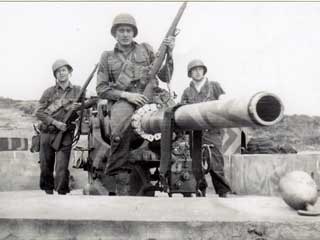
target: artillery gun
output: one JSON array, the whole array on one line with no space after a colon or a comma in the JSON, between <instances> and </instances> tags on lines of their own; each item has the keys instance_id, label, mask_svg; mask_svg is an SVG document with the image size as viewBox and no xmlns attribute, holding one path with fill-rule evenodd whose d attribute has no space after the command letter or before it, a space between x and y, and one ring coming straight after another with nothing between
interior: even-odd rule
<instances>
[{"instance_id":1,"label":"artillery gun","mask_svg":"<svg viewBox=\"0 0 320 240\"><path fill-rule=\"evenodd\" d=\"M206 172L205 165L208 160L204 157L202 149L202 131L209 129L242 127L259 126L270 126L282 120L284 108L280 99L274 93L260 92L249 97L219 100L187 105L178 104L168 101L164 104L148 104L137 110L132 118L132 127L136 133L135 138L131 143L129 160L132 165L132 171L130 175L130 195L139 196L154 196L156 190L167 192L170 196L175 193L180 193L186 196L196 195L201 197L206 193L198 186ZM88 186L86 186L85 194L100 195L108 194L113 186L109 185L108 179L104 174L104 169L108 160L110 148L110 142L108 134L109 122L106 109L107 102L103 100L97 104L97 109L92 112L88 137L88 157L78 162L77 166L88 172L89 178ZM189 142L179 141L177 137L181 132L189 134Z\"/></svg>"}]
</instances>

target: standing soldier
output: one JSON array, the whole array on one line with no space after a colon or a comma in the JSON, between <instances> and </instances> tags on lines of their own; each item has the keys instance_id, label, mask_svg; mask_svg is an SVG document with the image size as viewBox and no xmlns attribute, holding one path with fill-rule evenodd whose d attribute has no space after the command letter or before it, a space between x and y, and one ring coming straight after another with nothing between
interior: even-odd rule
<instances>
[{"instance_id":1,"label":"standing soldier","mask_svg":"<svg viewBox=\"0 0 320 240\"><path fill-rule=\"evenodd\" d=\"M187 68L188 72L188 77L192 79L190 83L189 87L184 90L181 100L181 102L187 104L196 103L214 100L218 100L221 95L225 94L225 93L218 82L209 81L205 76L207 72L207 68L201 60L197 59L190 61ZM202 140L203 144L211 145L213 147L210 148L211 152L212 163L209 165L213 166L210 173L212 179L213 185L217 193L221 197L225 197L227 192L231 191L229 186L224 178L224 161L223 156L221 152L222 144L222 132L219 128L214 130L205 130L203 134Z\"/></svg>"},{"instance_id":2,"label":"standing soldier","mask_svg":"<svg viewBox=\"0 0 320 240\"><path fill-rule=\"evenodd\" d=\"M155 57L152 47L146 43L139 44L133 40L137 35L138 31L135 20L130 14L119 14L114 19L111 29L111 35L115 38L117 42L113 50L103 52L100 61L100 66L98 71L96 91L99 97L108 100L108 107L110 122L110 129L111 149L106 166L105 173L111 181L115 182L116 189L115 190L117 195L128 195L128 185L130 169L128 159L130 144L133 134L130 124L132 114L138 108L149 102L153 102L153 99L148 99L143 93L148 81L148 72ZM159 70L158 77L164 82L168 82L171 77L173 69L172 51L174 46L174 38L171 37L164 40L164 44L168 47L167 57L164 66Z\"/></svg>"},{"instance_id":3,"label":"standing soldier","mask_svg":"<svg viewBox=\"0 0 320 240\"><path fill-rule=\"evenodd\" d=\"M55 61L52 67L53 74L56 80L56 84L53 86L45 90L39 102L39 107L36 112L36 116L41 122L39 128L41 133L40 138L40 151L39 155L40 159L40 188L48 194L53 194L54 189L60 194L64 195L70 192L69 185L69 172L68 168L72 144L75 125L68 126L62 121L67 111L71 110L75 111L80 109L80 103L72 103L80 93L80 86L72 85L70 79L73 69L69 63L62 59L60 59ZM59 131L63 131L64 133L60 149L56 150L52 147L52 143ZM88 108L91 104L88 101L84 106ZM55 169L55 179L53 175L54 167Z\"/></svg>"}]
</instances>

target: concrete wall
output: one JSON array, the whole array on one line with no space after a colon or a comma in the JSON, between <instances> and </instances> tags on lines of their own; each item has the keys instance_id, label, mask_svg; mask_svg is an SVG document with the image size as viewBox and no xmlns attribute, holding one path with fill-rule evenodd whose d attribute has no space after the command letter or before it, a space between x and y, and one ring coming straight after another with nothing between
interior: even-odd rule
<instances>
[{"instance_id":1,"label":"concrete wall","mask_svg":"<svg viewBox=\"0 0 320 240\"><path fill-rule=\"evenodd\" d=\"M261 154L243 155L237 154L225 159L226 165L226 175L231 185L232 190L239 194L248 195L272 195L278 196L279 194L278 186L280 178L289 172L296 170L300 170L308 172L314 179L320 189L320 154L308 154Z\"/></svg>"},{"instance_id":2,"label":"concrete wall","mask_svg":"<svg viewBox=\"0 0 320 240\"><path fill-rule=\"evenodd\" d=\"M286 173L295 170L302 170L307 172L312 175L320 189L320 154L268 154L246 155L235 154L225 158L225 174L231 186L232 190L238 194L247 195L279 195L278 188L278 184L281 177ZM38 161L38 153L31 153L28 151L5 151L0 153L0 191L34 190L39 189L39 177L40 171ZM87 182L87 173L81 169L76 169L72 168L72 161L79 156L79 152L73 152L71 157L69 169L75 180L73 184L73 188L82 188ZM214 192L209 174L207 180L209 184L209 192Z\"/></svg>"},{"instance_id":3,"label":"concrete wall","mask_svg":"<svg viewBox=\"0 0 320 240\"><path fill-rule=\"evenodd\" d=\"M35 190L39 189L39 183L40 167L38 162L39 158L39 154L26 151L5 151L0 153L0 176L1 182L0 187L0 191L7 191L30 190ZM73 153L70 162L70 172L76 182L72 183L74 188L81 188L86 184L87 180L87 173L80 169L76 169L72 168Z\"/></svg>"}]
</instances>

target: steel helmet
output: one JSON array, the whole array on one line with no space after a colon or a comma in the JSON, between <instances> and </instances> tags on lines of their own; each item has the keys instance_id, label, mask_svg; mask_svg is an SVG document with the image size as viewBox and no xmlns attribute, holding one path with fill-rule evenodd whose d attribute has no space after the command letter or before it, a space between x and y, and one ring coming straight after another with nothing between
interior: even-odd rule
<instances>
[{"instance_id":1,"label":"steel helmet","mask_svg":"<svg viewBox=\"0 0 320 240\"><path fill-rule=\"evenodd\" d=\"M59 59L55 61L52 66L53 75L56 77L56 74L55 74L57 70L63 66L66 66L69 70L71 73L73 70L72 66L65 60L63 59Z\"/></svg>"},{"instance_id":2,"label":"steel helmet","mask_svg":"<svg viewBox=\"0 0 320 240\"><path fill-rule=\"evenodd\" d=\"M134 37L136 37L138 33L138 28L137 30L136 22L133 16L129 14L125 13L121 13L116 16L113 21L111 31L112 36L116 37L115 36L115 33L118 26L121 25L130 25L133 29L134 33Z\"/></svg>"},{"instance_id":3,"label":"steel helmet","mask_svg":"<svg viewBox=\"0 0 320 240\"><path fill-rule=\"evenodd\" d=\"M203 67L204 69L204 75L205 75L207 71L207 67L204 65L203 61L198 59L193 59L195 60L190 61L187 67L188 71L188 77L191 77L191 70L196 67Z\"/></svg>"}]
</instances>

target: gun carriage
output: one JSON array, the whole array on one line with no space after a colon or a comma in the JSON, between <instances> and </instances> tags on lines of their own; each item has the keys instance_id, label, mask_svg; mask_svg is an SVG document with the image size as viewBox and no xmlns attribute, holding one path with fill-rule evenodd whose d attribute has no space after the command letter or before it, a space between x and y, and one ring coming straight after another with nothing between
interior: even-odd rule
<instances>
[{"instance_id":1,"label":"gun carriage","mask_svg":"<svg viewBox=\"0 0 320 240\"><path fill-rule=\"evenodd\" d=\"M270 126L282 120L284 108L281 101L274 93L260 92L249 97L219 100L187 105L173 104L149 104L137 109L131 121L136 137L131 143L131 150L129 158L132 165L132 170L130 180L130 195L153 196L156 191L163 191L169 194L180 193L187 197L193 194L201 196L206 194L198 185L208 171L207 167L211 163L202 149L201 139L202 131L209 129L260 126ZM89 172L89 188L97 183L108 192L108 183L104 176L104 169L107 163L110 149L110 143L108 132L107 102L103 100L98 103L97 108L92 114L90 121L90 130L88 135L89 147L88 158L77 164ZM189 142L178 140L182 132L189 135ZM93 194L103 194L103 191L88 189Z\"/></svg>"},{"instance_id":2,"label":"gun carriage","mask_svg":"<svg viewBox=\"0 0 320 240\"><path fill-rule=\"evenodd\" d=\"M243 127L256 125L263 126L269 126L278 122L283 116L283 106L280 99L275 94L261 92L247 98L212 101L188 105L175 104L171 96L171 91L167 92L157 86L156 76L168 53L166 44L162 43L159 49L147 75L147 85L142 93L152 102L136 110L131 119L131 124L137 136L131 141L129 160L132 166L132 171L130 175L130 195L149 195L153 196L155 191L165 191L170 195L174 193L181 193L186 196L195 193L199 195L205 195L205 189L201 188L201 182L210 167L210 154L202 150L202 132L209 129ZM103 194L108 193L108 178L103 174L106 166L110 152L110 147L108 105L106 100L100 100L92 116L90 122L90 129L88 137L88 158L78 162L77 166L82 166L89 174L89 184L86 192L90 194ZM167 38L178 35L177 26L187 5L184 1L165 36ZM178 136L185 133L189 135L189 141L181 141ZM93 185L99 186L99 190L93 191Z\"/></svg>"}]
</instances>

